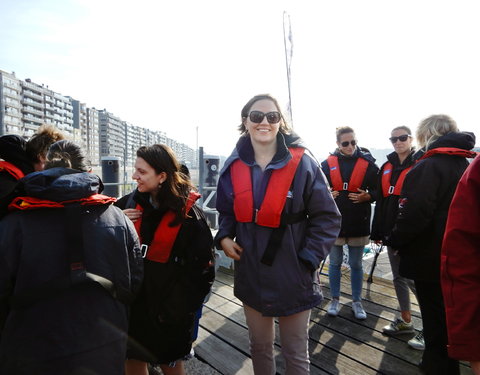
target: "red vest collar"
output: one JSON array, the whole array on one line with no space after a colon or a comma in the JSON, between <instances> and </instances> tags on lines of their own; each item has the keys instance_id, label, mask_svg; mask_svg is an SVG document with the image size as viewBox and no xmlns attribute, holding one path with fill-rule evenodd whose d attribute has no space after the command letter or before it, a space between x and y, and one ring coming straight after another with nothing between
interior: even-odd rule
<instances>
[{"instance_id":1,"label":"red vest collar","mask_svg":"<svg viewBox=\"0 0 480 375\"><path fill-rule=\"evenodd\" d=\"M175 213L172 211L167 211L162 218L154 233L153 239L150 245L142 244L142 250L145 249L144 257L152 261L161 263L165 263L169 260L172 249L181 226L181 223L174 226L169 226L175 218ZM185 209L185 217L201 195L192 191L187 198ZM142 216L134 223L137 233L141 240L140 230L142 221ZM143 207L138 204L136 206L137 210L143 211Z\"/></svg>"},{"instance_id":2,"label":"red vest collar","mask_svg":"<svg viewBox=\"0 0 480 375\"><path fill-rule=\"evenodd\" d=\"M293 157L284 167L272 171L263 201L259 209L255 211L254 207L251 175L249 166L239 159L236 160L232 163L230 171L234 195L234 209L235 217L238 222L254 222L262 226L276 228L280 226L282 211L297 168L304 153L304 148L288 148Z\"/></svg>"},{"instance_id":3,"label":"red vest collar","mask_svg":"<svg viewBox=\"0 0 480 375\"><path fill-rule=\"evenodd\" d=\"M13 164L9 162L5 161L0 161L0 171L4 171L7 172L12 175L12 176L18 180L24 177L25 176L23 172L17 167Z\"/></svg>"},{"instance_id":4,"label":"red vest collar","mask_svg":"<svg viewBox=\"0 0 480 375\"><path fill-rule=\"evenodd\" d=\"M479 154L476 152L458 148L450 147L440 147L442 148L438 148L432 149L426 152L419 160L421 160L432 156L438 154L443 154L461 156L467 158L474 158Z\"/></svg>"},{"instance_id":5,"label":"red vest collar","mask_svg":"<svg viewBox=\"0 0 480 375\"><path fill-rule=\"evenodd\" d=\"M8 207L11 210L28 210L44 208L61 208L65 207L65 205L78 202L82 205L95 205L110 204L115 202L117 198L115 198L100 194L95 194L89 197L76 200L71 200L58 202L46 200L41 199L33 197L17 197L12 200Z\"/></svg>"}]
</instances>

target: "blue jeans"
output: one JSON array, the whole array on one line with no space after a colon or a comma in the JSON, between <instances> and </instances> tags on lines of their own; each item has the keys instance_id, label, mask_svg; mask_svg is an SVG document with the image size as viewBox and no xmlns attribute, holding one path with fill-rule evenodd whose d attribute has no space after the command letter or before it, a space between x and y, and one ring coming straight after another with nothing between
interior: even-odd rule
<instances>
[{"instance_id":1,"label":"blue jeans","mask_svg":"<svg viewBox=\"0 0 480 375\"><path fill-rule=\"evenodd\" d=\"M364 246L353 246L347 245L349 252L349 262L351 273L351 285L353 301L361 301L361 297L363 281L363 272L362 261ZM335 298L339 298L340 294L341 266L343 259L343 246L334 245L330 251L329 277L331 296Z\"/></svg>"}]
</instances>

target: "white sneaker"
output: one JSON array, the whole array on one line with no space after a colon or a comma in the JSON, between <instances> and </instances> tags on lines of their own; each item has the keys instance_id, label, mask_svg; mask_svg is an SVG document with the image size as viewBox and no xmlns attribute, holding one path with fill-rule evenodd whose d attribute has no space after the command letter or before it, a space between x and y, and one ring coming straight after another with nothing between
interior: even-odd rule
<instances>
[{"instance_id":1,"label":"white sneaker","mask_svg":"<svg viewBox=\"0 0 480 375\"><path fill-rule=\"evenodd\" d=\"M356 319L363 320L367 318L367 315L363 308L363 307L360 301L355 301L357 302L352 302L352 312L353 312Z\"/></svg>"},{"instance_id":2,"label":"white sneaker","mask_svg":"<svg viewBox=\"0 0 480 375\"><path fill-rule=\"evenodd\" d=\"M392 336L403 334L409 334L415 332L413 324L411 322L409 323L405 322L403 319L399 318L398 317L395 321L384 327L383 328L383 332L388 335L394 335Z\"/></svg>"},{"instance_id":3,"label":"white sneaker","mask_svg":"<svg viewBox=\"0 0 480 375\"><path fill-rule=\"evenodd\" d=\"M413 348L419 350L424 350L425 348L424 335L422 330L413 338L408 341L408 345Z\"/></svg>"},{"instance_id":4,"label":"white sneaker","mask_svg":"<svg viewBox=\"0 0 480 375\"><path fill-rule=\"evenodd\" d=\"M335 316L334 317L338 315L340 308L340 304L338 299L333 298L330 303L327 309L327 311L328 315L333 316Z\"/></svg>"}]
</instances>

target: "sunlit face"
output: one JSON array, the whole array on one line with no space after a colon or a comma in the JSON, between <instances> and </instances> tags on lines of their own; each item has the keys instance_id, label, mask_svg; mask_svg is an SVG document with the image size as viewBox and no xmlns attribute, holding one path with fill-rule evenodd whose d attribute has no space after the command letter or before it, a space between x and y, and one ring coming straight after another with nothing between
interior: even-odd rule
<instances>
[{"instance_id":1,"label":"sunlit face","mask_svg":"<svg viewBox=\"0 0 480 375\"><path fill-rule=\"evenodd\" d=\"M408 134L404 129L400 129L392 131L391 136L392 137L408 136L408 138L404 141L399 140L401 139L396 140L396 142L392 144L396 153L400 155L411 152L410 151L412 146L413 139L410 135L409 137Z\"/></svg>"},{"instance_id":2,"label":"sunlit face","mask_svg":"<svg viewBox=\"0 0 480 375\"><path fill-rule=\"evenodd\" d=\"M349 133L345 133L341 135L339 141L337 141L337 145L341 153L348 156L352 156L356 150L356 143L355 134L351 132Z\"/></svg>"},{"instance_id":3,"label":"sunlit face","mask_svg":"<svg viewBox=\"0 0 480 375\"><path fill-rule=\"evenodd\" d=\"M155 193L158 189L159 184L163 183L166 179L166 173L162 172L159 174L156 173L155 169L142 158L137 156L134 166L135 170L132 177L137 183L137 187L138 191L145 193Z\"/></svg>"},{"instance_id":4,"label":"sunlit face","mask_svg":"<svg viewBox=\"0 0 480 375\"><path fill-rule=\"evenodd\" d=\"M250 136L251 140L253 144L263 144L263 145L275 143L277 134L279 130L280 125L280 121L270 124L267 119L267 116L264 116L263 120L259 123L251 122L249 115L244 121L245 126ZM279 112L279 110L272 101L267 99L263 99L258 101L254 103L250 109L249 114L253 111L258 111L262 112L266 114L270 112Z\"/></svg>"}]
</instances>

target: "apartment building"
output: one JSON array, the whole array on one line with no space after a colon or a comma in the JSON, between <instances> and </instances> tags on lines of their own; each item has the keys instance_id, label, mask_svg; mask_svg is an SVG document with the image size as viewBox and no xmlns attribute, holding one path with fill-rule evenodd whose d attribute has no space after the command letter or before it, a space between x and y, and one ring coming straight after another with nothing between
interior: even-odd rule
<instances>
[{"instance_id":1,"label":"apartment building","mask_svg":"<svg viewBox=\"0 0 480 375\"><path fill-rule=\"evenodd\" d=\"M126 139L125 124L121 119L104 109L99 111L100 146L100 157L108 156L109 157L119 157L122 161L125 156Z\"/></svg>"},{"instance_id":2,"label":"apartment building","mask_svg":"<svg viewBox=\"0 0 480 375\"><path fill-rule=\"evenodd\" d=\"M17 134L27 138L34 134L41 124L50 124L55 126L64 133L66 137L79 144L84 150L92 166L97 167L101 165L101 156L119 157L127 179L132 173L136 155L136 151L140 146L160 143L169 145L176 154L179 160L194 168L197 164L197 152L185 144L169 138L164 131L157 131L137 126L122 120L105 109L99 110L89 107L80 101L53 91L47 86L34 83L30 79L22 80L18 79L14 73L10 73L0 70L0 135L9 134Z\"/></svg>"},{"instance_id":3,"label":"apartment building","mask_svg":"<svg viewBox=\"0 0 480 375\"><path fill-rule=\"evenodd\" d=\"M20 81L15 77L14 73L11 74L0 70L0 135L9 134L15 134L22 135L23 133L21 108L22 110L21 98L20 91L21 93Z\"/></svg>"},{"instance_id":4,"label":"apartment building","mask_svg":"<svg viewBox=\"0 0 480 375\"><path fill-rule=\"evenodd\" d=\"M43 124L50 124L54 125L62 131L68 137L73 138L74 134L73 129L73 108L69 99L53 91L42 85L32 82L29 78L24 81L16 78L14 73L8 73L0 70L0 134L18 134L28 138L35 133L39 126Z\"/></svg>"}]
</instances>

